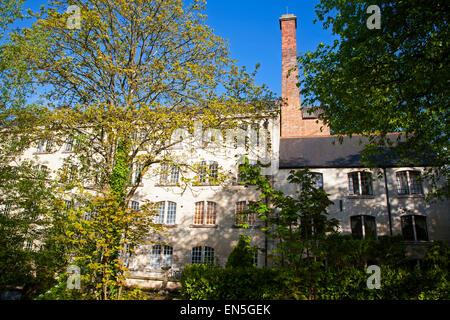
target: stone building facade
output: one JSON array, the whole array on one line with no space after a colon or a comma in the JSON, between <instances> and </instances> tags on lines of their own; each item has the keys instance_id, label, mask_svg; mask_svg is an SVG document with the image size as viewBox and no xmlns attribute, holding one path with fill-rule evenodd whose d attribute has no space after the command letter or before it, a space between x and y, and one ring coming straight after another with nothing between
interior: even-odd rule
<instances>
[{"instance_id":1,"label":"stone building facade","mask_svg":"<svg viewBox=\"0 0 450 320\"><path fill-rule=\"evenodd\" d=\"M296 84L298 80L296 27L298 18L288 13L279 19L282 39L282 102L280 118L268 118L258 125L270 137L272 169L270 173L275 187L293 195L296 190L286 180L290 170L308 167L320 175L320 183L334 204L329 207L329 216L340 220L340 232L362 238L402 234L413 251L418 248L418 257L428 242L437 239L443 240L450 244L450 228L449 201L428 204L424 198L429 186L419 179L424 167L397 167L391 163L380 163L380 169L365 168L360 161L362 149L357 138L345 138L343 144L332 144L337 138L330 134L330 129L320 122L315 115L308 114L301 106L299 90ZM214 262L224 265L229 254L237 242L240 232L252 236L252 245L260 248L254 262L260 267L271 264L267 254L273 246L262 231L263 222L249 217L250 228L244 229L236 226L236 214L243 210L249 201L258 200L255 189L237 184L238 158L246 154L250 160L259 160L267 147L264 143L257 144L253 154L242 145L235 146L231 143L226 148L219 148L207 143L197 148L191 148L187 145L174 148L173 153L188 161L197 162L229 173L231 178L223 185L212 185L205 176L203 185L184 187L176 186L182 172L174 170L163 176L156 174L157 170L146 174L133 199L131 205L137 208L145 199L160 203L160 223L165 224L169 231L168 235L153 240L158 244L141 246L131 259L128 284L146 287L177 287L175 279L185 265L196 262ZM43 149L26 151L23 157L37 157L42 164L53 170L57 170L68 153L63 146L58 152L46 153ZM385 174L381 180L377 178L378 169Z\"/></svg>"}]
</instances>

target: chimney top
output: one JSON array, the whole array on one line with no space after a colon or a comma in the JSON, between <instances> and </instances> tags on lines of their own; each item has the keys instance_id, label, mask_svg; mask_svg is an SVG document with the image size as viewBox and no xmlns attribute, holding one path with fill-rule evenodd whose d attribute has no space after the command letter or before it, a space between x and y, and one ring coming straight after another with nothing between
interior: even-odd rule
<instances>
[{"instance_id":1,"label":"chimney top","mask_svg":"<svg viewBox=\"0 0 450 320\"><path fill-rule=\"evenodd\" d=\"M281 22L284 21L291 20L295 20L295 28L297 28L297 17L293 14L286 14L282 15L279 19L280 27L281 30Z\"/></svg>"}]
</instances>

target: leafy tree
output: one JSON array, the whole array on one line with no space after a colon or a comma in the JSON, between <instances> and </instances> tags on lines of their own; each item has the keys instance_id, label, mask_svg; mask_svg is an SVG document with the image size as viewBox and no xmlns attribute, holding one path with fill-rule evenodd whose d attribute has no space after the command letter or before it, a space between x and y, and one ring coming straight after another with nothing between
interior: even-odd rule
<instances>
[{"instance_id":1,"label":"leafy tree","mask_svg":"<svg viewBox=\"0 0 450 320\"><path fill-rule=\"evenodd\" d=\"M299 56L299 64L304 74L299 83L306 105L319 106L323 112L320 117L338 135L362 134L369 137L370 142L365 151L364 162L369 166L374 166L371 156L380 154L382 147L392 148L398 158L405 159L400 165L410 162L420 167L424 162L435 167L427 170L426 177L433 187L429 195L441 198L450 196L449 179L449 109L449 47L448 2L441 0L386 1L380 0L370 2L359 0L346 1L322 0L316 7L317 19L337 37L332 45L320 44L314 52L307 52ZM370 5L378 5L381 16L381 29L369 29L366 24L371 14L366 11ZM393 132L400 133L395 141L388 139L386 135Z\"/></svg>"},{"instance_id":2,"label":"leafy tree","mask_svg":"<svg viewBox=\"0 0 450 320\"><path fill-rule=\"evenodd\" d=\"M251 237L244 234L240 234L238 243L236 245L232 250L229 255L227 260L226 267L254 267L253 259L254 261L254 255L257 249L250 246Z\"/></svg>"},{"instance_id":3,"label":"leafy tree","mask_svg":"<svg viewBox=\"0 0 450 320\"><path fill-rule=\"evenodd\" d=\"M259 166L250 165L247 158L240 173L244 184L255 185L263 201L251 202L246 214L256 214L267 223L268 236L276 239L277 249L273 251L279 254L275 258L279 260L280 266L288 266L294 269L298 269L305 263L322 259L322 248L318 245L319 240L323 240L327 234L336 232L337 220L327 218L327 207L332 203L324 191L315 187L314 178L308 169L292 170L287 179L288 183L297 185L299 189L294 196L285 195L283 191L274 189L268 177L261 175Z\"/></svg>"},{"instance_id":4,"label":"leafy tree","mask_svg":"<svg viewBox=\"0 0 450 320\"><path fill-rule=\"evenodd\" d=\"M225 41L212 33L211 29L205 25L204 1L197 0L184 4L178 0L128 1L52 1L38 13L32 13L37 19L32 28L25 28L11 35L10 46L20 48L15 59L23 61L27 72L31 77L27 83L41 87L45 99L36 112L24 120L20 132L38 128L28 137L28 142L52 141L51 153L64 145L70 145L73 152L64 157L61 168L51 174L57 184L54 199L48 203L47 212L55 231L49 238L64 247L64 260L81 266L83 277L83 297L101 299L120 298L129 259L135 247L149 241L164 228L152 221L156 204L147 202L137 210L129 209L130 203L145 174L158 174L159 164L176 165L187 172L199 169L188 162L188 157L175 157L172 146L181 141L176 133L181 129L192 132L198 120L204 127L224 130L235 127L238 119L260 117L260 111L269 112L267 101L273 98L264 86L260 87L253 83L254 74L236 67L230 58ZM80 10L81 28L69 28L67 23L76 13L65 12L70 5L76 5ZM20 117L10 116L17 122ZM67 206L69 200L74 205Z\"/></svg>"},{"instance_id":5,"label":"leafy tree","mask_svg":"<svg viewBox=\"0 0 450 320\"><path fill-rule=\"evenodd\" d=\"M27 18L22 11L23 1L1 0L0 5L0 208L1 212L0 221L0 267L1 271L0 292L13 288L22 287L22 298L30 298L54 284L53 277L59 268L64 267L64 261L61 257L59 247L50 244L48 240L52 228L47 215L48 204L53 198L52 192L54 184L49 178L48 173L40 167L32 159L20 159L20 155L39 134L38 126L42 124L40 108L26 102L33 93L33 87L30 81L32 76L28 67L20 58L20 52L25 49L11 40L11 26L14 22Z\"/></svg>"}]
</instances>

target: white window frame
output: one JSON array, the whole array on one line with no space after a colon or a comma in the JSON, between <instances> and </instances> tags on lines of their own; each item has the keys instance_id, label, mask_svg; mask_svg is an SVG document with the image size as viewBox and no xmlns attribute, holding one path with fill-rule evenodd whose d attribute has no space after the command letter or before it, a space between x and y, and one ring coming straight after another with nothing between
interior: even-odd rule
<instances>
[{"instance_id":1,"label":"white window frame","mask_svg":"<svg viewBox=\"0 0 450 320\"><path fill-rule=\"evenodd\" d=\"M216 202L212 201L198 201L194 203L194 211L193 224L196 225L210 225L212 226L217 225L217 208L218 206ZM198 203L202 203L202 215L200 223L198 223L200 219L197 219L197 205ZM211 203L211 207L214 207L214 216L213 214L214 220L213 218L214 223L207 223L212 219L208 216L209 212L210 205Z\"/></svg>"},{"instance_id":2,"label":"white window frame","mask_svg":"<svg viewBox=\"0 0 450 320\"><path fill-rule=\"evenodd\" d=\"M348 194L351 196L372 196L374 195L372 179L372 174L371 172L363 171L353 171L348 173L347 172L347 176ZM362 180L363 174L365 174L369 175L370 182L370 193L363 193L363 187ZM360 193L355 193L354 190L354 180L352 176L352 189L350 189L350 176L356 174L357 174L358 180L358 192Z\"/></svg>"},{"instance_id":3,"label":"white window frame","mask_svg":"<svg viewBox=\"0 0 450 320\"><path fill-rule=\"evenodd\" d=\"M165 164L161 164L160 168L159 183L161 185L174 185L178 184L180 171L178 166L174 165Z\"/></svg>"},{"instance_id":4,"label":"white window frame","mask_svg":"<svg viewBox=\"0 0 450 320\"><path fill-rule=\"evenodd\" d=\"M218 162L214 160L210 161L201 161L199 164L199 181L200 185L211 185L216 184L218 176L218 172L219 166Z\"/></svg>"},{"instance_id":5,"label":"white window frame","mask_svg":"<svg viewBox=\"0 0 450 320\"><path fill-rule=\"evenodd\" d=\"M240 163L239 165L238 163L237 170L237 174L236 178L237 184L241 184L239 183L243 182L240 177L240 167L244 165L244 163ZM250 165L253 166L257 166L257 160L249 160L251 159L248 160Z\"/></svg>"},{"instance_id":6,"label":"white window frame","mask_svg":"<svg viewBox=\"0 0 450 320\"><path fill-rule=\"evenodd\" d=\"M159 270L163 267L167 267L171 268L173 263L173 247L168 245L165 245L157 244L152 246L150 256L150 264L149 268L152 270Z\"/></svg>"},{"instance_id":7,"label":"white window frame","mask_svg":"<svg viewBox=\"0 0 450 320\"><path fill-rule=\"evenodd\" d=\"M156 218L158 224L171 225L175 225L176 223L177 203L172 201L161 201L157 203L158 205L158 215Z\"/></svg>"},{"instance_id":8,"label":"white window frame","mask_svg":"<svg viewBox=\"0 0 450 320\"><path fill-rule=\"evenodd\" d=\"M313 180L313 186L317 189L324 190L324 186L323 173L319 172L310 172L312 180ZM320 183L320 185L319 185L317 177L320 177L319 181ZM318 184L318 188L317 186Z\"/></svg>"},{"instance_id":9,"label":"white window frame","mask_svg":"<svg viewBox=\"0 0 450 320\"><path fill-rule=\"evenodd\" d=\"M1 206L1 214L5 215L9 215L9 214L11 210L11 202L0 202Z\"/></svg>"},{"instance_id":10,"label":"white window frame","mask_svg":"<svg viewBox=\"0 0 450 320\"><path fill-rule=\"evenodd\" d=\"M245 215L243 218L243 219L242 223L246 223L250 226L248 227L257 227L259 226L258 222L258 218L257 214L253 214L251 215ZM240 227L238 221L238 210L237 212L238 204L246 203L245 204L244 211L248 209L249 205L252 201L244 200L242 201L236 201L235 204L235 220L234 225L238 227ZM250 216L254 216L252 220L254 221L254 223L250 223Z\"/></svg>"},{"instance_id":11,"label":"white window frame","mask_svg":"<svg viewBox=\"0 0 450 320\"><path fill-rule=\"evenodd\" d=\"M191 249L191 258L190 260L191 264L197 263L208 264L213 264L214 262L215 256L215 252L214 248L206 246L196 246ZM207 259L210 261L207 261L206 257L211 254L212 252L212 259ZM196 260L194 263L194 254L196 256Z\"/></svg>"},{"instance_id":12,"label":"white window frame","mask_svg":"<svg viewBox=\"0 0 450 320\"><path fill-rule=\"evenodd\" d=\"M139 181L138 180L140 174L141 174L143 165L139 163L135 163L133 166L132 184L134 185L138 183L139 182L139 184L142 184L143 176L141 176L141 181Z\"/></svg>"},{"instance_id":13,"label":"white window frame","mask_svg":"<svg viewBox=\"0 0 450 320\"><path fill-rule=\"evenodd\" d=\"M139 211L140 205L139 201L131 200L130 205L131 209L133 209L135 211Z\"/></svg>"},{"instance_id":14,"label":"white window frame","mask_svg":"<svg viewBox=\"0 0 450 320\"><path fill-rule=\"evenodd\" d=\"M74 137L70 135L67 138L65 145L65 147L64 151L67 152L71 152L73 151L74 141Z\"/></svg>"},{"instance_id":15,"label":"white window frame","mask_svg":"<svg viewBox=\"0 0 450 320\"><path fill-rule=\"evenodd\" d=\"M423 194L423 186L422 181L419 181L420 185L420 192L416 192L412 193L411 189L412 186L411 173L417 173L419 176L419 180L421 177L421 171L417 170L401 170L396 172L397 193L399 195L406 195ZM399 192L401 189L399 174L403 174L401 173L406 173L406 183L407 183L406 187L406 191L405 193L401 192Z\"/></svg>"}]
</instances>

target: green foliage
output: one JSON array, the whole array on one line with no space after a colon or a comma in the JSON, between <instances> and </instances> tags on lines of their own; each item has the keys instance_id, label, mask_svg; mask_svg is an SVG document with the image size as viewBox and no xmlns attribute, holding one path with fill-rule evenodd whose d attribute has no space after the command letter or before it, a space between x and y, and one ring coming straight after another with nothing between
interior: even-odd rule
<instances>
[{"instance_id":1,"label":"green foliage","mask_svg":"<svg viewBox=\"0 0 450 320\"><path fill-rule=\"evenodd\" d=\"M428 170L427 175L434 188L431 193L437 196L450 196L448 163L450 158L449 137L449 92L448 79L449 61L448 56L450 48L449 44L448 5L446 0L423 0L395 1L375 0L370 2L359 0L344 1L336 0L321 0L316 7L317 19L323 23L324 28L330 28L336 39L332 45L320 44L314 52L307 52L299 56L299 66L303 72L300 82L304 105L319 106L323 112L320 116L335 134L349 135L356 134L368 135L370 141L362 160L368 166L375 165L372 156L380 154L381 146L388 147L397 142L388 140L386 134L401 131L406 141L393 148L396 154L407 162L422 165L425 161L440 167ZM376 5L380 8L381 20L381 29L369 29L365 24L370 15L366 11L369 5Z\"/></svg>"},{"instance_id":2,"label":"green foliage","mask_svg":"<svg viewBox=\"0 0 450 320\"><path fill-rule=\"evenodd\" d=\"M257 249L250 246L251 239L252 238L244 234L239 234L239 240L236 246L232 250L229 255L227 260L226 267L239 268L245 268L254 266L253 259L254 255Z\"/></svg>"},{"instance_id":3,"label":"green foliage","mask_svg":"<svg viewBox=\"0 0 450 320\"><path fill-rule=\"evenodd\" d=\"M112 171L110 184L111 186L111 193L116 196L120 199L123 197L127 183L128 177L129 177L130 165L127 161L128 155L130 150L128 145L125 139L121 138L118 144L117 149L116 157L114 167Z\"/></svg>"},{"instance_id":4,"label":"green foliage","mask_svg":"<svg viewBox=\"0 0 450 320\"><path fill-rule=\"evenodd\" d=\"M431 244L426 253L422 269L409 267L404 256L404 251L397 237L383 239L366 242L352 239L345 236L333 236L326 240L325 248L327 260L326 264L312 261L304 264L295 269L283 267L259 269L255 267L226 267L198 264L188 266L183 270L181 278L181 293L186 299L197 300L271 299L288 299L301 300L305 299L322 300L363 300L384 299L393 300L450 299L450 287L448 279L448 257L449 251L445 244L438 242ZM366 265L360 261L361 257L368 260L373 259L376 255L380 255L377 261L381 271L381 289L368 289L367 280L370 274L366 273Z\"/></svg>"},{"instance_id":5,"label":"green foliage","mask_svg":"<svg viewBox=\"0 0 450 320\"><path fill-rule=\"evenodd\" d=\"M215 266L199 264L195 264L186 266L181 275L181 293L186 299L197 300L253 300L270 299L277 294L278 283L275 281L276 273L274 270L266 268L259 269L255 267L232 267L222 268L219 266Z\"/></svg>"},{"instance_id":6,"label":"green foliage","mask_svg":"<svg viewBox=\"0 0 450 320\"><path fill-rule=\"evenodd\" d=\"M267 236L276 239L275 259L279 265L297 268L304 263L308 263L312 260L321 259L321 248L317 245L319 240L324 238L327 233L336 233L337 219L327 219L327 207L334 202L328 200L328 194L315 185L314 178L309 169L292 170L286 181L297 190L295 196L285 195L282 191L274 189L267 177L263 177L259 166L250 165L247 158L241 166L241 179L246 184L256 185L262 200L250 203L247 213L258 215L260 219L267 221Z\"/></svg>"}]
</instances>

